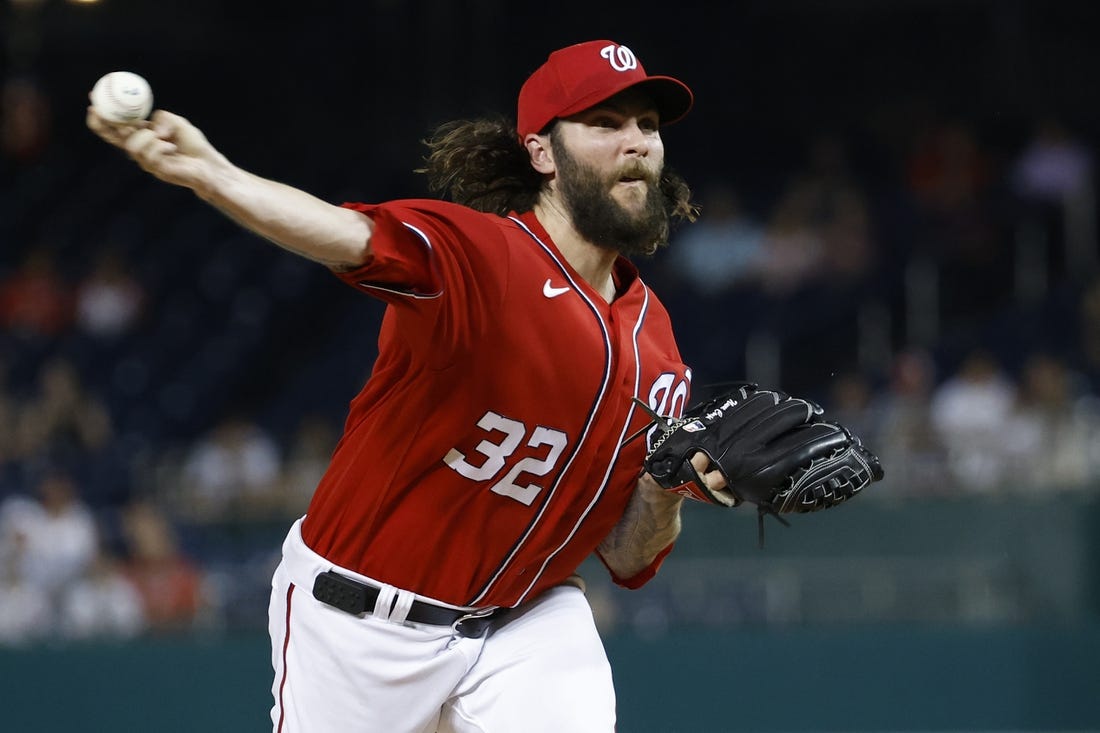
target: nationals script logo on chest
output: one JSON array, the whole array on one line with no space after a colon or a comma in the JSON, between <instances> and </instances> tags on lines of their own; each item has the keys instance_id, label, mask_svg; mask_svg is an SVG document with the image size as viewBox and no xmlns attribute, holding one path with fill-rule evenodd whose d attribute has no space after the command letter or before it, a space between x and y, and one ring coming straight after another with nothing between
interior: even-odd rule
<instances>
[{"instance_id":1,"label":"nationals script logo on chest","mask_svg":"<svg viewBox=\"0 0 1100 733\"><path fill-rule=\"evenodd\" d=\"M601 49L600 56L606 59L615 71L624 72L636 69L638 64L636 57L630 49L624 46L611 44Z\"/></svg>"}]
</instances>

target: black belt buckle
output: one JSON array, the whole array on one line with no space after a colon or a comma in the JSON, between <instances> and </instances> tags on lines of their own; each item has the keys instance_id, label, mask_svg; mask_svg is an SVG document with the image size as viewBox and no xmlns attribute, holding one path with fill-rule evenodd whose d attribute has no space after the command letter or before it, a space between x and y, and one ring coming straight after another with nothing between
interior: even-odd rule
<instances>
[{"instance_id":1,"label":"black belt buckle","mask_svg":"<svg viewBox=\"0 0 1100 733\"><path fill-rule=\"evenodd\" d=\"M313 589L313 595L317 600L353 615L359 615L373 609L373 603L377 596L377 590L371 598L370 587L332 571L328 571L316 577Z\"/></svg>"}]
</instances>

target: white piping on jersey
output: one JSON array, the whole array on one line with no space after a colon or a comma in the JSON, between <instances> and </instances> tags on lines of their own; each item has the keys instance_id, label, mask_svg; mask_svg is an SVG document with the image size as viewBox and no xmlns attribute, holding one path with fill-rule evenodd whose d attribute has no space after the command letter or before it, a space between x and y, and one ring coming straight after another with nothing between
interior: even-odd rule
<instances>
[{"instance_id":1,"label":"white piping on jersey","mask_svg":"<svg viewBox=\"0 0 1100 733\"><path fill-rule=\"evenodd\" d=\"M578 292L595 316L603 335L605 350L605 369L601 384L585 425L576 444L553 484L549 488L537 514L492 577L483 587L479 593L468 605L477 606L496 584L534 532L551 503L553 496L579 454L590 433L591 426L599 413L599 409L606 395L612 376L611 371L613 352L612 345L608 329L597 307L578 285L567 268L552 249L548 246L528 227L521 221L513 217L508 217L526 232L557 266L561 273ZM535 582L541 573L543 569L534 577Z\"/></svg>"},{"instance_id":2,"label":"white piping on jersey","mask_svg":"<svg viewBox=\"0 0 1100 733\"><path fill-rule=\"evenodd\" d=\"M532 535L552 502L553 497L581 450L600 411L600 407L606 396L612 377L613 350L608 328L598 308L573 278L569 270L550 247L545 244L534 232L521 221L513 217L507 217L519 226L538 244L557 266L563 275L584 300L597 319L604 339L605 351L605 369L602 381L587 421L573 450L554 483L550 486L538 512L524 533L489 581L468 605L477 606L496 584ZM606 487L609 470L593 499L568 535L571 539ZM530 591L545 570L549 557L535 574L520 600ZM564 543L554 554L564 547Z\"/></svg>"},{"instance_id":3,"label":"white piping on jersey","mask_svg":"<svg viewBox=\"0 0 1100 733\"><path fill-rule=\"evenodd\" d=\"M437 298L442 294L442 290L431 294L422 294L416 293L410 290L405 290L373 284L367 281L361 281L356 284L365 289L381 291L414 298L415 299L433 299ZM430 252L434 250L430 241L426 234L418 228L406 222L399 222L420 237Z\"/></svg>"},{"instance_id":4,"label":"white piping on jersey","mask_svg":"<svg viewBox=\"0 0 1100 733\"><path fill-rule=\"evenodd\" d=\"M627 415L622 427L619 438L616 442L616 447L601 481L600 487L564 541L552 552L545 559L532 581L520 596L516 604L522 603L554 557L564 549L573 538L581 525L595 506L609 483L612 472L624 444L633 415L636 403L631 400ZM644 298L638 319L632 332L632 341L635 367L633 396L638 397L641 380L641 371L639 341L639 334L648 312L649 289L642 283Z\"/></svg>"}]
</instances>

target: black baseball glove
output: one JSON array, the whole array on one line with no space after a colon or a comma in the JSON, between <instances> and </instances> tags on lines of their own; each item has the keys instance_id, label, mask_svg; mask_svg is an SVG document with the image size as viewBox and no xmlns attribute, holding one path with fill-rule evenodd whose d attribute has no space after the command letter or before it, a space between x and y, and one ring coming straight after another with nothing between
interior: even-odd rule
<instances>
[{"instance_id":1,"label":"black baseball glove","mask_svg":"<svg viewBox=\"0 0 1100 733\"><path fill-rule=\"evenodd\" d=\"M885 475L877 457L864 447L859 439L839 424L822 420L822 408L810 401L793 397L777 390L759 389L755 384L742 384L729 392L688 410L681 419L663 418L648 410L658 424L644 467L661 486L691 499L724 506L736 506L746 501L756 505L761 515L810 512L832 507L850 498ZM718 470L726 480L726 487L718 490L709 489L690 459L700 452L708 456L706 471Z\"/></svg>"}]
</instances>

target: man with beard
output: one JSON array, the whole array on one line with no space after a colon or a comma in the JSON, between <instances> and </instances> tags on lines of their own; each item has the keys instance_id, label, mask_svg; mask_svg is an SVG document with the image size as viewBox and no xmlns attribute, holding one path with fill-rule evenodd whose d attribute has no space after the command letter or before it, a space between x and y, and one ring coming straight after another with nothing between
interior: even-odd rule
<instances>
[{"instance_id":1,"label":"man with beard","mask_svg":"<svg viewBox=\"0 0 1100 733\"><path fill-rule=\"evenodd\" d=\"M651 422L636 398L660 415L679 416L689 395L691 372L680 359L667 313L624 255L649 254L667 241L670 217L693 218L687 185L665 169L660 126L681 118L692 105L691 91L676 79L648 75L630 49L610 41L591 41L555 51L522 85L516 126L498 118L444 124L429 140L425 170L431 186L451 199L334 205L232 166L189 121L161 110L139 127L112 125L88 110L88 125L158 178L186 187L255 233L330 268L345 283L386 302L377 360L365 385L351 403L344 433L304 517L291 527L273 583L269 626L273 647L273 730L411 732L614 731L615 708L611 673L576 568L595 551L618 584L635 589L652 578L680 532L680 496L661 489L642 469L647 440L633 438Z\"/></svg>"}]
</instances>

